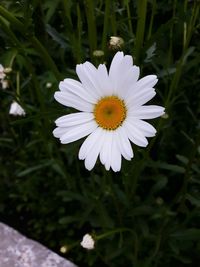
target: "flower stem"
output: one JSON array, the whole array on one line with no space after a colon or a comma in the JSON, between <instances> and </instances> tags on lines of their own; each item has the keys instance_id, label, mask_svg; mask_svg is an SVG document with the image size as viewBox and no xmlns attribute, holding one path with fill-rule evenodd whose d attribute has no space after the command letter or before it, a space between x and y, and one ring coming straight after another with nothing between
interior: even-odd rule
<instances>
[{"instance_id":1,"label":"flower stem","mask_svg":"<svg viewBox=\"0 0 200 267\"><path fill-rule=\"evenodd\" d=\"M110 23L111 22L112 35L116 36L117 34L117 25L116 18L115 3L113 2L111 2L111 12L112 14L111 19Z\"/></svg>"},{"instance_id":2,"label":"flower stem","mask_svg":"<svg viewBox=\"0 0 200 267\"><path fill-rule=\"evenodd\" d=\"M156 0L153 0L152 6L152 10L150 22L149 27L147 38L148 41L151 37L153 24L155 12L156 10L156 3L157 5Z\"/></svg>"},{"instance_id":3,"label":"flower stem","mask_svg":"<svg viewBox=\"0 0 200 267\"><path fill-rule=\"evenodd\" d=\"M19 102L20 90L20 75L19 71L17 71L16 76L16 89L17 99Z\"/></svg>"},{"instance_id":4,"label":"flower stem","mask_svg":"<svg viewBox=\"0 0 200 267\"><path fill-rule=\"evenodd\" d=\"M92 59L93 57L93 51L96 50L97 46L97 40L96 25L94 11L94 4L92 0L85 0L85 6L86 14L88 29L88 36L90 48L90 55Z\"/></svg>"},{"instance_id":5,"label":"flower stem","mask_svg":"<svg viewBox=\"0 0 200 267\"><path fill-rule=\"evenodd\" d=\"M129 232L135 235L135 232L132 230L128 228L117 228L119 229L112 230L100 235L96 236L95 239L98 240L102 239L108 236L118 233L125 232Z\"/></svg>"},{"instance_id":6,"label":"flower stem","mask_svg":"<svg viewBox=\"0 0 200 267\"><path fill-rule=\"evenodd\" d=\"M147 5L147 0L142 0L138 1L138 19L136 33L135 53L136 63L137 64L139 63L141 54L141 49L143 45L144 38L145 26L146 19Z\"/></svg>"},{"instance_id":7,"label":"flower stem","mask_svg":"<svg viewBox=\"0 0 200 267\"><path fill-rule=\"evenodd\" d=\"M110 13L110 0L106 0L105 2L105 6L104 21L103 31L102 42L102 49L104 52L106 45L106 40L108 29L108 24Z\"/></svg>"},{"instance_id":8,"label":"flower stem","mask_svg":"<svg viewBox=\"0 0 200 267\"><path fill-rule=\"evenodd\" d=\"M129 1L126 1L126 7L128 19L129 31L131 35L132 37L133 35L133 31L131 18L131 14L129 5Z\"/></svg>"}]
</instances>

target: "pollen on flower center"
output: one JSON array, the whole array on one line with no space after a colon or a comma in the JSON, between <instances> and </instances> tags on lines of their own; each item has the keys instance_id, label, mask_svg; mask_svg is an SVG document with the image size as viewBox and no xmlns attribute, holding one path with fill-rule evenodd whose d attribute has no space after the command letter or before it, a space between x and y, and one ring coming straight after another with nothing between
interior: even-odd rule
<instances>
[{"instance_id":1,"label":"pollen on flower center","mask_svg":"<svg viewBox=\"0 0 200 267\"><path fill-rule=\"evenodd\" d=\"M127 111L126 108L124 101L119 98L116 96L108 96L100 99L95 106L94 111L94 116L96 121L101 128L108 130L114 130L118 128L123 122L125 120Z\"/></svg>"}]
</instances>

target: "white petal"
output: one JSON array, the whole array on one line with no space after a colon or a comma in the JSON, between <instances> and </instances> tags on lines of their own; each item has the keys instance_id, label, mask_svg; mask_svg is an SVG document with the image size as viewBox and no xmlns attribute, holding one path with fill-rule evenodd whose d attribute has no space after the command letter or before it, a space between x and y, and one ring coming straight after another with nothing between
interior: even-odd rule
<instances>
[{"instance_id":1,"label":"white petal","mask_svg":"<svg viewBox=\"0 0 200 267\"><path fill-rule=\"evenodd\" d=\"M114 88L112 88L115 93L116 91L117 81L117 77L122 74L119 73L120 66L122 61L124 57L124 56L123 52L117 52L114 57L111 63L109 73L109 77L112 83L113 87Z\"/></svg>"},{"instance_id":2,"label":"white petal","mask_svg":"<svg viewBox=\"0 0 200 267\"><path fill-rule=\"evenodd\" d=\"M150 124L142 120L134 118L132 120L130 116L130 122L131 120L132 125L138 129L143 132L143 134L147 137L151 137L155 136L156 133L156 129Z\"/></svg>"},{"instance_id":3,"label":"white petal","mask_svg":"<svg viewBox=\"0 0 200 267\"><path fill-rule=\"evenodd\" d=\"M112 82L113 86L113 93L116 94L119 92L117 91L121 92L122 90L120 82L127 73L131 67L132 67L133 63L132 57L127 55L123 57L123 53L118 55L119 52L118 52L115 57L114 57L110 67L109 76Z\"/></svg>"},{"instance_id":4,"label":"white petal","mask_svg":"<svg viewBox=\"0 0 200 267\"><path fill-rule=\"evenodd\" d=\"M111 63L109 72L109 76L111 79L115 79L116 75L118 72L118 70L122 60L123 60L124 55L123 52L117 52L113 58Z\"/></svg>"},{"instance_id":5,"label":"white petal","mask_svg":"<svg viewBox=\"0 0 200 267\"><path fill-rule=\"evenodd\" d=\"M99 129L98 134L98 141L94 143L93 141L93 145L89 151L86 157L85 161L85 165L86 169L91 170L94 166L96 162L101 149L103 144L105 135L105 130L104 132L101 128L97 128Z\"/></svg>"},{"instance_id":6,"label":"white petal","mask_svg":"<svg viewBox=\"0 0 200 267\"><path fill-rule=\"evenodd\" d=\"M125 159L130 160L133 156L133 152L130 142L126 133L123 127L120 126L116 131L116 132L118 136L117 139L116 137L118 147L120 151L120 152Z\"/></svg>"},{"instance_id":7,"label":"white petal","mask_svg":"<svg viewBox=\"0 0 200 267\"><path fill-rule=\"evenodd\" d=\"M99 82L100 89L101 87L102 94L108 95L112 94L112 87L113 87L111 82L108 76L108 74L106 66L104 64L100 64L98 67L97 73Z\"/></svg>"},{"instance_id":8,"label":"white petal","mask_svg":"<svg viewBox=\"0 0 200 267\"><path fill-rule=\"evenodd\" d=\"M59 88L61 91L70 92L75 95L76 95L85 100L88 102L92 103L96 103L97 98L91 95L91 93L87 92L89 91L85 89L81 83L75 80L67 78L68 79L64 79L64 81L61 81L59 85Z\"/></svg>"},{"instance_id":9,"label":"white petal","mask_svg":"<svg viewBox=\"0 0 200 267\"><path fill-rule=\"evenodd\" d=\"M86 71L91 82L96 90L96 92L100 97L104 95L101 89L101 84L102 80L106 77L102 76L100 78L98 71L98 70L94 65L89 62L86 62L83 64Z\"/></svg>"},{"instance_id":10,"label":"white petal","mask_svg":"<svg viewBox=\"0 0 200 267\"><path fill-rule=\"evenodd\" d=\"M141 79L131 85L126 95L126 99L129 100L129 99L134 97L134 95L139 93L139 94L143 92L147 88L151 88L156 84L158 80L156 75L148 75Z\"/></svg>"},{"instance_id":11,"label":"white petal","mask_svg":"<svg viewBox=\"0 0 200 267\"><path fill-rule=\"evenodd\" d=\"M140 130L134 127L128 119L126 119L123 124L123 126L126 130L127 135L130 140L135 144L142 147L146 147L148 145L148 141L147 140L143 134Z\"/></svg>"},{"instance_id":12,"label":"white petal","mask_svg":"<svg viewBox=\"0 0 200 267\"><path fill-rule=\"evenodd\" d=\"M116 140L118 137L116 133L116 131L113 131L112 147L111 150L111 167L114 172L116 172L120 171L121 167L121 154L119 149L117 145L117 140Z\"/></svg>"},{"instance_id":13,"label":"white petal","mask_svg":"<svg viewBox=\"0 0 200 267\"><path fill-rule=\"evenodd\" d=\"M85 64L81 64L77 65L76 70L78 76L83 85L83 86L88 92L90 94L96 99L97 99L100 97L101 97L100 91L96 82L97 69L90 63L88 62L83 63Z\"/></svg>"},{"instance_id":14,"label":"white petal","mask_svg":"<svg viewBox=\"0 0 200 267\"><path fill-rule=\"evenodd\" d=\"M99 127L89 135L85 140L81 146L79 152L79 159L81 160L85 159L93 145L98 142L99 134L101 133L102 129Z\"/></svg>"},{"instance_id":15,"label":"white petal","mask_svg":"<svg viewBox=\"0 0 200 267\"><path fill-rule=\"evenodd\" d=\"M63 135L68 131L68 128L64 128L58 127L54 129L53 133L54 137L59 138Z\"/></svg>"},{"instance_id":16,"label":"white petal","mask_svg":"<svg viewBox=\"0 0 200 267\"><path fill-rule=\"evenodd\" d=\"M135 118L142 119L152 119L160 116L164 114L164 108L160 106L154 105L144 105L146 106L134 107L129 110L130 115Z\"/></svg>"},{"instance_id":17,"label":"white petal","mask_svg":"<svg viewBox=\"0 0 200 267\"><path fill-rule=\"evenodd\" d=\"M105 166L106 170L109 170L111 165L111 153L112 143L113 135L113 131L106 131L104 143L100 152L100 160Z\"/></svg>"},{"instance_id":18,"label":"white petal","mask_svg":"<svg viewBox=\"0 0 200 267\"><path fill-rule=\"evenodd\" d=\"M73 94L70 92L57 91L56 93L55 91L54 97L58 102L66 106L75 108L76 109L82 111L88 112L92 112L94 108L94 105L84 100L78 96Z\"/></svg>"},{"instance_id":19,"label":"white petal","mask_svg":"<svg viewBox=\"0 0 200 267\"><path fill-rule=\"evenodd\" d=\"M154 86L157 82L158 80L156 75L150 75L146 76L140 79L137 83L137 85L138 89L144 87L154 87Z\"/></svg>"},{"instance_id":20,"label":"white petal","mask_svg":"<svg viewBox=\"0 0 200 267\"><path fill-rule=\"evenodd\" d=\"M140 106L151 100L156 94L155 90L153 89L155 88L145 88L145 89L140 91L139 93L139 91L131 96L126 100L127 105L130 107L136 106Z\"/></svg>"},{"instance_id":21,"label":"white petal","mask_svg":"<svg viewBox=\"0 0 200 267\"><path fill-rule=\"evenodd\" d=\"M132 89L134 85L137 81L139 77L140 70L139 67L135 66L132 66L120 80L119 78L118 85L118 96L124 98L122 99L126 99L127 98L127 94L129 94L129 90L131 90Z\"/></svg>"},{"instance_id":22,"label":"white petal","mask_svg":"<svg viewBox=\"0 0 200 267\"><path fill-rule=\"evenodd\" d=\"M81 112L77 112L79 113L76 113L65 115L59 118L55 121L56 125L62 127L67 127L76 125L85 123L94 119L94 117L92 113Z\"/></svg>"},{"instance_id":23,"label":"white petal","mask_svg":"<svg viewBox=\"0 0 200 267\"><path fill-rule=\"evenodd\" d=\"M105 164L107 159L108 151L110 147L110 142L112 142L111 136L112 132L111 131L107 131L105 130L106 133L104 143L100 152L100 160L103 165Z\"/></svg>"},{"instance_id":24,"label":"white petal","mask_svg":"<svg viewBox=\"0 0 200 267\"><path fill-rule=\"evenodd\" d=\"M117 79L118 84L119 82L122 78L123 78L133 65L133 61L132 56L126 55L125 55L120 64L118 68L118 72L115 74L120 74L116 76L115 79L115 80Z\"/></svg>"},{"instance_id":25,"label":"white petal","mask_svg":"<svg viewBox=\"0 0 200 267\"><path fill-rule=\"evenodd\" d=\"M90 121L90 122L82 124L82 125L75 126L65 134L61 136L60 140L62 144L65 144L73 142L84 137L88 135L95 130L98 126L95 121Z\"/></svg>"}]
</instances>

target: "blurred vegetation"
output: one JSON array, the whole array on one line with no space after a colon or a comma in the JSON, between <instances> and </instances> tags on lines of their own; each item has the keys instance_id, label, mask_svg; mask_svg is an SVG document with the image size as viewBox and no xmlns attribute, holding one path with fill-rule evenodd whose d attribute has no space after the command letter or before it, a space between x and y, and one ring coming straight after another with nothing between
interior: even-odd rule
<instances>
[{"instance_id":1,"label":"blurred vegetation","mask_svg":"<svg viewBox=\"0 0 200 267\"><path fill-rule=\"evenodd\" d=\"M0 219L59 253L60 246L68 246L66 257L80 266L134 266L138 267L157 266L196 266L200 259L200 113L200 38L199 1L179 0L137 0L133 1L89 0L82 1L64 0L19 0L2 0L0 4L0 62L3 66L13 68L6 78L9 82L9 89L0 90L0 132ZM66 77L76 78L75 68L76 64L88 60L97 65L101 62L107 62L108 66L116 50L121 48L126 54L131 54L141 69L141 75L154 74L158 75L157 96L153 102L166 107L167 115L153 122L158 131L157 136L151 140L146 150L134 146L135 158L130 162L124 162L120 173L107 172L98 163L92 172L88 172L77 158L80 141L67 145L61 145L52 135L55 119L63 114L71 112L54 101L53 94L57 90L59 81ZM87 252L78 244L86 232L92 233L97 240L94 250ZM17 100L23 107L27 113L25 117L13 117L8 113L12 100ZM114 49L109 45L110 36L121 36L125 46ZM92 53L96 50L103 50L105 56L97 57Z\"/></svg>"}]
</instances>

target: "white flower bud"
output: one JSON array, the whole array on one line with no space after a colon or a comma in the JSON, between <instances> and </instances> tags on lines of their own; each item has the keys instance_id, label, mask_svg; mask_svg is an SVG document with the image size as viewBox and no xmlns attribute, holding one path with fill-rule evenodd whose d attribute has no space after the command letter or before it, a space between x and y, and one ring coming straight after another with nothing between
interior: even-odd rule
<instances>
[{"instance_id":1,"label":"white flower bud","mask_svg":"<svg viewBox=\"0 0 200 267\"><path fill-rule=\"evenodd\" d=\"M4 73L7 74L11 73L12 72L12 68L8 67L6 68L4 68Z\"/></svg>"},{"instance_id":2,"label":"white flower bud","mask_svg":"<svg viewBox=\"0 0 200 267\"><path fill-rule=\"evenodd\" d=\"M80 244L81 244L82 247L87 249L89 250L94 249L94 246L95 242L91 235L87 234L85 235L84 235L82 240Z\"/></svg>"},{"instance_id":3,"label":"white flower bud","mask_svg":"<svg viewBox=\"0 0 200 267\"><path fill-rule=\"evenodd\" d=\"M123 45L124 45L124 41L123 38L116 36L111 36L110 39L109 44L109 48L114 50L118 50L122 49Z\"/></svg>"},{"instance_id":4,"label":"white flower bud","mask_svg":"<svg viewBox=\"0 0 200 267\"><path fill-rule=\"evenodd\" d=\"M68 251L68 249L66 245L65 245L60 248L60 252L64 254Z\"/></svg>"},{"instance_id":5,"label":"white flower bud","mask_svg":"<svg viewBox=\"0 0 200 267\"><path fill-rule=\"evenodd\" d=\"M51 88L52 87L52 83L51 82L47 82L46 85L47 88Z\"/></svg>"},{"instance_id":6,"label":"white flower bud","mask_svg":"<svg viewBox=\"0 0 200 267\"><path fill-rule=\"evenodd\" d=\"M23 108L15 101L11 104L9 112L10 115L19 116L25 116L26 113L25 112Z\"/></svg>"}]
</instances>

